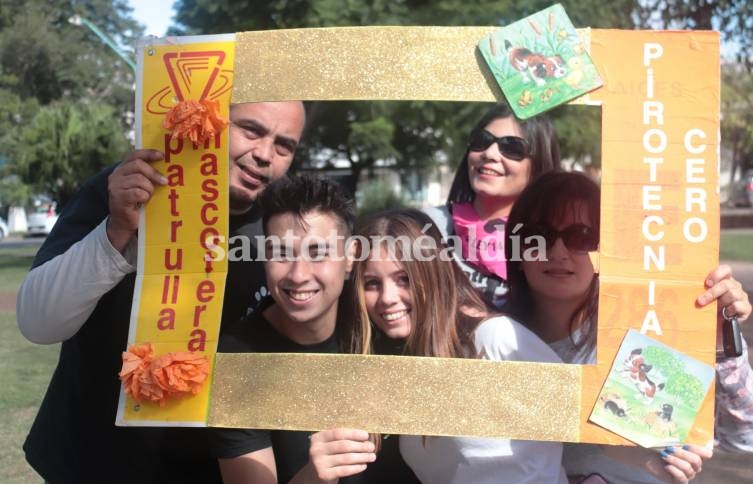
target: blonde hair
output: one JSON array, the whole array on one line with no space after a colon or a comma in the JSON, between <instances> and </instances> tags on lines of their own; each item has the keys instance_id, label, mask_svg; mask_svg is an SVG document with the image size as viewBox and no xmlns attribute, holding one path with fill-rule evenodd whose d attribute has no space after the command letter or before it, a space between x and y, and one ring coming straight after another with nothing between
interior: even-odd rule
<instances>
[{"instance_id":1,"label":"blonde hair","mask_svg":"<svg viewBox=\"0 0 753 484\"><path fill-rule=\"evenodd\" d=\"M404 246L399 243L394 244L394 257L400 263L407 274L410 282L409 286L413 301L411 319L413 323L404 350L406 354L417 356L446 357L467 357L475 354L472 338L473 332L480 322L488 317L492 310L471 285L467 277L453 260L440 256L445 246L440 233L427 215L415 209L403 209L379 213L367 219L356 233L368 240L388 237L392 240L406 239L411 243ZM372 254L364 254L365 246L358 245L352 274L356 320L354 326L364 328L371 324L366 307L364 289L364 273ZM415 240L424 235L434 239L434 247L427 248L427 244L421 244L423 258L432 260L418 260L413 252L405 253L404 249L413 249ZM371 253L381 250L384 244L370 248Z\"/></svg>"}]
</instances>

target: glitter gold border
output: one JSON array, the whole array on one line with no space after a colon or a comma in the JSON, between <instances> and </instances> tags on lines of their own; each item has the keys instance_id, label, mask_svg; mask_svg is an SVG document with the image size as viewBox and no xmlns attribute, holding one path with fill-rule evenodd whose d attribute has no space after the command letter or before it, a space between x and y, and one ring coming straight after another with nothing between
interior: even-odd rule
<instances>
[{"instance_id":1,"label":"glitter gold border","mask_svg":"<svg viewBox=\"0 0 753 484\"><path fill-rule=\"evenodd\" d=\"M288 100L407 100L494 101L503 97L493 78L484 76L483 58L478 54L473 58L478 40L495 28L489 27L346 27L342 28L300 29L238 33L236 39L236 69L233 102L246 102Z\"/></svg>"},{"instance_id":2,"label":"glitter gold border","mask_svg":"<svg viewBox=\"0 0 753 484\"><path fill-rule=\"evenodd\" d=\"M343 27L245 32L236 34L236 61L233 103L292 100L417 100L492 102L503 100L503 95L476 47L479 40L497 27ZM577 29L586 49L590 50L591 29ZM570 104L588 104L592 100L589 94L573 100Z\"/></svg>"},{"instance_id":3,"label":"glitter gold border","mask_svg":"<svg viewBox=\"0 0 753 484\"><path fill-rule=\"evenodd\" d=\"M614 283L619 286L609 298L601 291L597 364L575 367L580 379L571 387L561 385L549 388L537 380L547 374L537 363L496 363L519 365L530 377L509 381L500 398L513 409L520 395L508 393L519 388L556 407L572 398L580 400L580 434L565 432L584 443L629 444L626 440L587 421L621 340L628 328L639 328L646 311L645 283L653 276L665 280L670 296L656 301L656 311L664 321L664 332L656 338L705 363L713 364L714 340L713 308L696 309L693 302L710 267L714 265L718 246L670 241L674 258L668 271L646 273L641 256L631 252L639 229L629 229L644 219L634 187L647 183L640 159L647 154L641 145L646 122L641 113L647 94L647 78L657 80L652 96L663 102L671 121L661 126L677 141L689 123L703 127L705 133L719 132L719 35L713 32L631 31L593 29L585 39L606 85L588 94L594 104L602 104L602 183L619 179L622 183L609 185L602 191L602 234L600 260L602 290ZM413 100L496 101L501 95L494 81L486 76L475 48L477 41L495 27L355 27L332 29L314 29L237 33L236 68L233 102L289 100ZM283 364L275 355L263 355L251 375L243 366L256 357L245 355L233 365L220 354L210 425L229 425L242 415L250 427L271 426L292 429L291 419L298 410L314 408L305 403L315 396L329 403L316 405L317 412L332 412L333 402L326 393L331 375L347 369L323 363L320 372L307 372L310 392L284 401L289 410L272 421L245 399L247 388L232 381L262 379L267 371L275 375L268 388L291 392L294 367L280 373L273 368L272 361ZM395 401L379 401L388 407L361 407L356 427L393 432L437 434L437 429L416 418L433 418L422 410L424 402L417 408L396 408ZM709 392L688 441L705 445L713 436L714 391ZM708 214L709 242L718 238L718 194L714 197L715 172L706 175L707 193L711 194ZM480 407L459 407L443 395L424 395L459 413L444 412L444 419L464 421ZM663 44L666 60L649 73L641 58L645 44ZM525 438L535 438L539 420L529 412L520 415ZM678 180L683 158L674 153L663 167L671 180ZM357 381L363 394L381 394L383 379ZM427 361L416 363L442 376L453 360ZM413 415L401 430L373 412L391 412L392 418ZM323 428L334 421L322 413L312 414L306 428ZM708 153L718 153L718 142L707 136ZM456 380L462 389L474 375L469 373ZM679 202L667 204L666 215L672 217ZM549 365L556 375L568 365ZM317 357L345 363L339 355ZM562 423L572 415L561 408ZM642 286L631 291L624 282ZM459 435L470 435L465 426ZM307 370L301 362L296 370Z\"/></svg>"},{"instance_id":4,"label":"glitter gold border","mask_svg":"<svg viewBox=\"0 0 753 484\"><path fill-rule=\"evenodd\" d=\"M581 375L578 365L538 364L471 359L305 354L220 354L216 355L216 372L208 425L218 427L317 430L336 427L349 427L384 433L406 433L418 435L462 435L556 441L578 441ZM545 388L548 395L543 395L534 388Z\"/></svg>"}]
</instances>

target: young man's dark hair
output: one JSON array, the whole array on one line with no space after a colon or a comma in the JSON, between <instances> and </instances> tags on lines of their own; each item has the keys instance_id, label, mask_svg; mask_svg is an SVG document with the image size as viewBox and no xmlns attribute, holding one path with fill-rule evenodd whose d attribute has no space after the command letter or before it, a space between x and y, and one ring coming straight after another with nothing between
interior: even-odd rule
<instances>
[{"instance_id":1,"label":"young man's dark hair","mask_svg":"<svg viewBox=\"0 0 753 484\"><path fill-rule=\"evenodd\" d=\"M340 230L338 234L346 239L352 235L356 217L356 211L353 199L348 196L340 184L332 180L318 176L305 174L284 177L270 184L257 201L262 214L263 231L265 235L269 235L269 221L272 217L285 214L293 214L304 229L308 229L304 218L307 214L318 212L334 216L340 223ZM342 352L361 352L361 331L355 331L350 324L338 324L336 329L337 339ZM352 288L348 280L343 289L343 295L339 300L339 314L353 314L351 295ZM346 252L336 256L347 257ZM347 245L343 248L347 250Z\"/></svg>"},{"instance_id":2,"label":"young man's dark hair","mask_svg":"<svg viewBox=\"0 0 753 484\"><path fill-rule=\"evenodd\" d=\"M341 235L351 236L355 220L355 207L352 199L347 196L339 184L325 178L309 175L285 177L272 183L262 194L259 200L259 204L262 212L263 227L266 234L270 217L281 214L288 213L295 214L301 223L305 214L318 211L333 214L344 223L343 229L348 233Z\"/></svg>"}]
</instances>

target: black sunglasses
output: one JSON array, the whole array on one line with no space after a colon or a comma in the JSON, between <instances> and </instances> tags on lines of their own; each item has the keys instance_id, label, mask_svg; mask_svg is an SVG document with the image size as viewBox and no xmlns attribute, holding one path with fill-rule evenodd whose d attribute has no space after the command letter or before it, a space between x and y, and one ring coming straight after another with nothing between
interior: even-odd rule
<instances>
[{"instance_id":1,"label":"black sunglasses","mask_svg":"<svg viewBox=\"0 0 753 484\"><path fill-rule=\"evenodd\" d=\"M520 161L530 156L530 150L528 142L523 138L516 136L507 136L497 137L486 130L482 129L472 134L468 144L469 150L475 152L484 151L490 147L493 143L497 143L500 153L507 158L516 161Z\"/></svg>"},{"instance_id":2,"label":"black sunglasses","mask_svg":"<svg viewBox=\"0 0 753 484\"><path fill-rule=\"evenodd\" d=\"M561 230L557 230L547 225L525 225L520 233L523 243L527 245L533 245L534 241L528 238L536 235L544 238L547 249L551 249L554 245L557 239L561 238L566 248L571 251L576 252L583 253L597 250L599 242L599 234L591 227L581 224L573 224L566 227Z\"/></svg>"}]
</instances>

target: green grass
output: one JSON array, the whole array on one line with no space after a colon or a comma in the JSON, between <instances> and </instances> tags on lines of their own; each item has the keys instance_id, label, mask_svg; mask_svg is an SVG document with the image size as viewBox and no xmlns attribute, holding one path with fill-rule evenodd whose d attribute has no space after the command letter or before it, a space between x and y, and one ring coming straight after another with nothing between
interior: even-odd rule
<instances>
[{"instance_id":1,"label":"green grass","mask_svg":"<svg viewBox=\"0 0 753 484\"><path fill-rule=\"evenodd\" d=\"M720 260L729 261L744 261L753 262L753 232L749 233L737 233L721 232L720 255Z\"/></svg>"},{"instance_id":2,"label":"green grass","mask_svg":"<svg viewBox=\"0 0 753 484\"><path fill-rule=\"evenodd\" d=\"M34 245L25 247L11 248L0 246L0 293L11 293L15 294L23 278L28 271L39 246Z\"/></svg>"},{"instance_id":3,"label":"green grass","mask_svg":"<svg viewBox=\"0 0 753 484\"><path fill-rule=\"evenodd\" d=\"M17 329L14 307L16 292L39 246L17 248L0 247L0 378L6 391L0 392L0 440L5 444L0 449L0 483L39 483L41 479L26 463L21 447L43 396L58 357L59 345L45 346L37 345L27 342Z\"/></svg>"},{"instance_id":4,"label":"green grass","mask_svg":"<svg viewBox=\"0 0 753 484\"><path fill-rule=\"evenodd\" d=\"M672 395L665 392L658 392L656 398L649 403L638 393L634 385L622 376L612 371L600 395L618 395L625 404L626 416L618 417L608 410L600 402L595 406L594 413L600 420L598 423L619 434L631 440L644 443L652 447L666 445L674 441L684 441L693 424L697 409L691 405L680 395ZM650 414L657 412L664 403L669 403L674 407L673 420L676 427L673 431L666 433L656 429L651 430L646 423ZM700 407L703 395L694 403Z\"/></svg>"},{"instance_id":5,"label":"green grass","mask_svg":"<svg viewBox=\"0 0 753 484\"><path fill-rule=\"evenodd\" d=\"M16 326L14 313L2 312L0 316L0 376L6 389L11 389L0 394L0 420L3 424L0 428L0 441L5 443L0 449L0 482L39 482L39 476L26 464L21 447L33 420L48 383L58 355L59 345L41 346L30 343L23 338Z\"/></svg>"}]
</instances>

